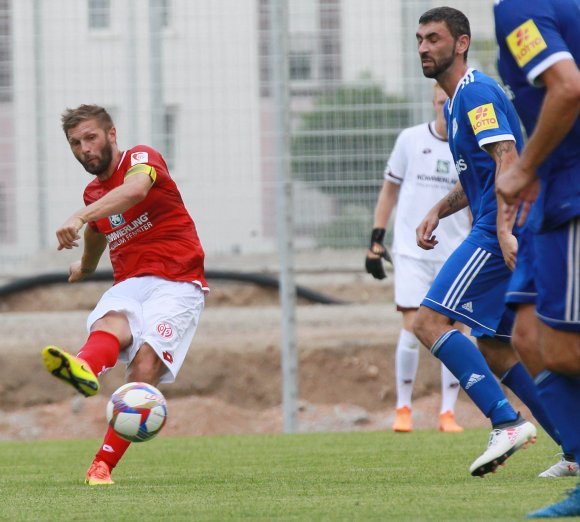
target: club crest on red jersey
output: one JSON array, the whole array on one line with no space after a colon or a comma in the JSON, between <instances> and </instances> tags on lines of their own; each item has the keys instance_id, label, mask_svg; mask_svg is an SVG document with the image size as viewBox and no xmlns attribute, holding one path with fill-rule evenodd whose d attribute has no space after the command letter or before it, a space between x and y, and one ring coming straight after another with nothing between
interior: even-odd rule
<instances>
[{"instance_id":1,"label":"club crest on red jersey","mask_svg":"<svg viewBox=\"0 0 580 522\"><path fill-rule=\"evenodd\" d=\"M110 224L113 229L125 224L126 223L124 218L122 214L115 214L108 217L108 219Z\"/></svg>"},{"instance_id":2,"label":"club crest on red jersey","mask_svg":"<svg viewBox=\"0 0 580 522\"><path fill-rule=\"evenodd\" d=\"M131 155L131 166L133 166L137 164L147 163L148 161L148 153L143 151L139 152L133 152Z\"/></svg>"}]
</instances>

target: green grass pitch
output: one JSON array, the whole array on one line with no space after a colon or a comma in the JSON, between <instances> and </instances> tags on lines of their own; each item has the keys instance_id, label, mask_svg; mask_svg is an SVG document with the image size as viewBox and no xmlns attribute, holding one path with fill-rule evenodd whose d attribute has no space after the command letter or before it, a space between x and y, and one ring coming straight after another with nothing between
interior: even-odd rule
<instances>
[{"instance_id":1,"label":"green grass pitch","mask_svg":"<svg viewBox=\"0 0 580 522\"><path fill-rule=\"evenodd\" d=\"M85 472L100 441L0 442L0 520L5 521L90 521L259 521L274 520L303 521L429 521L523 520L525 513L561 499L566 489L574 487L576 478L540 479L536 475L555 462L556 445L542 432L535 445L517 453L495 474L482 479L469 476L468 466L484 449L488 435L487 430L473 429L461 434L441 434L434 431L419 431L408 435L387 432L166 438L162 436L149 442L133 445L114 474L115 486L87 487L83 482Z\"/></svg>"}]
</instances>

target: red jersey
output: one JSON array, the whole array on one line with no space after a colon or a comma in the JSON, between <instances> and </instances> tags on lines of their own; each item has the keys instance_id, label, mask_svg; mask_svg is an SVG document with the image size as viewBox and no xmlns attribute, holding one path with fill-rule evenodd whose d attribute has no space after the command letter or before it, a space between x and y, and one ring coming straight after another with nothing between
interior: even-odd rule
<instances>
[{"instance_id":1,"label":"red jersey","mask_svg":"<svg viewBox=\"0 0 580 522\"><path fill-rule=\"evenodd\" d=\"M114 272L114 282L118 283L131 277L153 275L169 280L192 282L197 284L204 290L209 289L204 277L204 253L193 221L185 207L177 187L170 176L165 162L160 153L147 146L140 145L124 152L114 174L107 180L103 182L96 178L85 188L84 199L86 206L99 199L113 189L123 184L127 171L136 164L143 164L153 167L156 172L156 178L145 199L121 214L117 214L88 223L94 230L105 235L109 246L110 257Z\"/></svg>"}]
</instances>

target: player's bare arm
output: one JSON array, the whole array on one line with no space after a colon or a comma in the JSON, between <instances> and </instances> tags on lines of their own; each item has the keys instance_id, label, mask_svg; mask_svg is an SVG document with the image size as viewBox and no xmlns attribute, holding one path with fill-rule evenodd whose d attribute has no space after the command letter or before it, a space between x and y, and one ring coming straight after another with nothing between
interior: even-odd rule
<instances>
[{"instance_id":1,"label":"player's bare arm","mask_svg":"<svg viewBox=\"0 0 580 522\"><path fill-rule=\"evenodd\" d=\"M497 234L505 263L511 270L515 270L515 265L518 246L517 240L512 232L515 219L515 211L506 212L501 203L501 199L497 196L498 207L497 218ZM485 149L492 157L496 164L496 170L495 177L496 181L501 178L510 167L518 162L518 153L514 141L509 140L505 141L500 141L486 145Z\"/></svg>"},{"instance_id":2,"label":"player's bare arm","mask_svg":"<svg viewBox=\"0 0 580 522\"><path fill-rule=\"evenodd\" d=\"M120 186L112 190L100 199L73 214L56 232L59 243L58 250L74 248L78 246L79 232L87 222L94 221L113 214L122 213L141 201L146 197L154 181L149 172L142 169L144 171L126 177L125 182ZM135 166L140 168L142 165Z\"/></svg>"},{"instance_id":3,"label":"player's bare arm","mask_svg":"<svg viewBox=\"0 0 580 522\"><path fill-rule=\"evenodd\" d=\"M400 186L385 180L378 197L374 215L374 219L373 230L380 229L384 230L388 222L394 208L397 202ZM378 258L384 255L385 248L382 242L371 241L371 244L366 256L373 258Z\"/></svg>"},{"instance_id":4,"label":"player's bare arm","mask_svg":"<svg viewBox=\"0 0 580 522\"><path fill-rule=\"evenodd\" d=\"M457 182L455 186L451 192L446 196L446 200L447 208L442 211L439 215L440 218L444 218L453 214L467 207L468 205L468 200L466 195L460 182Z\"/></svg>"},{"instance_id":5,"label":"player's bare arm","mask_svg":"<svg viewBox=\"0 0 580 522\"><path fill-rule=\"evenodd\" d=\"M77 215L86 221L94 221L113 214L121 213L127 210L143 200L147 195L153 183L149 173L144 171L130 176L130 170L122 186L120 186L114 189L98 200L92 203L80 211Z\"/></svg>"},{"instance_id":6,"label":"player's bare arm","mask_svg":"<svg viewBox=\"0 0 580 522\"><path fill-rule=\"evenodd\" d=\"M580 71L573 60L563 60L554 64L541 75L541 79L547 90L536 127L524 148L521 157L521 168L526 172L531 171L535 174L535 170L540 166L569 132L580 114Z\"/></svg>"},{"instance_id":7,"label":"player's bare arm","mask_svg":"<svg viewBox=\"0 0 580 522\"><path fill-rule=\"evenodd\" d=\"M431 250L439 243L433 233L438 225L440 220L453 214L467 207L468 203L467 197L459 180L452 190L431 209L416 229L416 237L417 245L426 250Z\"/></svg>"},{"instance_id":8,"label":"player's bare arm","mask_svg":"<svg viewBox=\"0 0 580 522\"><path fill-rule=\"evenodd\" d=\"M561 60L553 65L540 76L547 90L535 129L524 148L519 161L510 168L497 182L496 190L503 201L509 205L517 205L522 204L521 223L525 220L530 206L537 197L539 190L539 186L536 175L536 170L554 150L570 130L580 113L580 71L573 60Z\"/></svg>"},{"instance_id":9,"label":"player's bare arm","mask_svg":"<svg viewBox=\"0 0 580 522\"><path fill-rule=\"evenodd\" d=\"M71 283L81 281L94 272L107 245L107 241L105 235L95 231L90 227L86 227L84 234L84 244L83 254L81 259L72 263L69 268L69 277L68 281Z\"/></svg>"}]
</instances>

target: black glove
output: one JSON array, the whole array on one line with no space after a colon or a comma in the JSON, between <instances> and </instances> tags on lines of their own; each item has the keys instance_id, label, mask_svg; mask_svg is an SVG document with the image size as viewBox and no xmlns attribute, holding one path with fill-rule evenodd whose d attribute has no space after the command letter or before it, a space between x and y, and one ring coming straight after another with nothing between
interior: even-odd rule
<instances>
[{"instance_id":1,"label":"black glove","mask_svg":"<svg viewBox=\"0 0 580 522\"><path fill-rule=\"evenodd\" d=\"M381 280L387 278L382 259L384 259L392 264L392 260L390 254L387 249L383 244L385 232L385 228L376 228L372 231L369 251L381 257L371 257L368 253L365 262L366 271L376 279Z\"/></svg>"}]
</instances>

